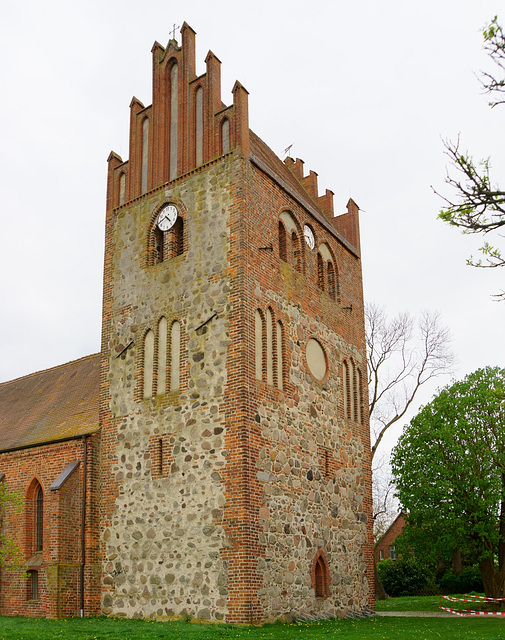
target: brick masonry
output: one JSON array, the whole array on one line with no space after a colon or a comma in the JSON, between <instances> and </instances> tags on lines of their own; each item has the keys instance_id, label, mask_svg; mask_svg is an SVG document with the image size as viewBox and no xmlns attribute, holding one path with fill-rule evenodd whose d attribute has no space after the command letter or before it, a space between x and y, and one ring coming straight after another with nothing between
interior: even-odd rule
<instances>
[{"instance_id":1,"label":"brick masonry","mask_svg":"<svg viewBox=\"0 0 505 640\"><path fill-rule=\"evenodd\" d=\"M394 546L396 538L402 533L406 523L403 513L400 513L377 543L374 550L375 562L391 558L391 546ZM396 550L392 559L397 559Z\"/></svg>"},{"instance_id":2,"label":"brick masonry","mask_svg":"<svg viewBox=\"0 0 505 640\"><path fill-rule=\"evenodd\" d=\"M181 30L182 44L153 45L153 104L146 107L135 97L131 102L129 161L110 153L108 174L99 406L100 433L89 437L85 585L86 613L153 618L187 617L216 622L260 623L311 611L340 615L374 606L369 423L366 413L366 367L358 208L351 199L345 214L333 217L333 193L318 196L317 173L304 174L302 160L288 158L284 164L248 127L248 91L236 81L232 105L221 102L220 62L211 51L206 58L206 74L195 76L195 32L185 23ZM57 496L44 503L49 518L57 518L59 526L46 531L52 542L44 546L39 601L35 611L21 592L27 586L19 576L2 595L2 612L35 615L73 615L78 601L79 529L77 515L82 507L82 463ZM46 491L64 463L77 458L81 440L0 454L6 478L25 492L35 476ZM159 211L169 202L178 208L180 234L176 249L159 260L156 224ZM7 528L26 550L33 542L33 532L10 524ZM312 250L304 241L305 226L309 225L316 243ZM180 341L172 343L169 331L175 322L180 329ZM291 227L280 247L280 221Z\"/></svg>"}]
</instances>

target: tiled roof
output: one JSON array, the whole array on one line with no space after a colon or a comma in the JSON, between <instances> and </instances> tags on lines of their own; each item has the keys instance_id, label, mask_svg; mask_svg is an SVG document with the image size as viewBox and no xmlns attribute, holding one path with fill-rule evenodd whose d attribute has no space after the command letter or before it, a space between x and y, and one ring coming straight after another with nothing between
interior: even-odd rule
<instances>
[{"instance_id":1,"label":"tiled roof","mask_svg":"<svg viewBox=\"0 0 505 640\"><path fill-rule=\"evenodd\" d=\"M75 361L0 384L0 451L15 448L92 433L99 429L99 376L100 354L94 354Z\"/></svg>"}]
</instances>

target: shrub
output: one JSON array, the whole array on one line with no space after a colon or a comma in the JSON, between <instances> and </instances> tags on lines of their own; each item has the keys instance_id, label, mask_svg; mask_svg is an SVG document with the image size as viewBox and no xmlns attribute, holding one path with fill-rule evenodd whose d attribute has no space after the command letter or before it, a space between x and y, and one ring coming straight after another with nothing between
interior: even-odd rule
<instances>
[{"instance_id":1,"label":"shrub","mask_svg":"<svg viewBox=\"0 0 505 640\"><path fill-rule=\"evenodd\" d=\"M380 578L387 593L392 597L407 596L412 596L434 585L434 575L432 570L420 559L411 557L406 557L393 561L389 559L381 562L377 566Z\"/></svg>"},{"instance_id":2,"label":"shrub","mask_svg":"<svg viewBox=\"0 0 505 640\"><path fill-rule=\"evenodd\" d=\"M480 571L477 565L465 567L460 575L456 576L452 569L447 570L439 581L440 587L444 592L449 594L456 593L466 593L472 591L483 592L483 586Z\"/></svg>"}]
</instances>

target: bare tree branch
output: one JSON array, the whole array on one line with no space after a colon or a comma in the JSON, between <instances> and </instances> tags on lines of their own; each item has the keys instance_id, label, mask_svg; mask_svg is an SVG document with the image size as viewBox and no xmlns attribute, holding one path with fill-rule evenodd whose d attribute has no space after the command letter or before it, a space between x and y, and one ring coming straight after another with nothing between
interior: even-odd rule
<instances>
[{"instance_id":1,"label":"bare tree branch","mask_svg":"<svg viewBox=\"0 0 505 640\"><path fill-rule=\"evenodd\" d=\"M501 26L499 25L497 16L495 16L489 25L483 30L484 40L484 49L499 69L501 74L505 74L505 36ZM501 93L505 93L505 77L497 78L490 73L486 72L481 72L481 82L484 92L490 94ZM505 98L495 98L489 103L492 108L499 104L505 103Z\"/></svg>"},{"instance_id":2,"label":"bare tree branch","mask_svg":"<svg viewBox=\"0 0 505 640\"><path fill-rule=\"evenodd\" d=\"M469 153L460 151L459 136L456 143L449 140L444 141L445 153L450 161L450 166L456 173L447 172L445 183L449 185L453 196L445 196L433 189L446 203L439 214L439 218L451 225L458 227L465 233L480 233L485 235L499 229L505 225L505 192L491 181L489 159L474 162ZM483 31L484 41L484 49L498 69L498 76L488 72L481 72L481 84L484 92L494 97L489 103L492 108L505 102L505 35L496 16ZM473 256L467 261L470 266L492 268L505 266L505 260L500 249L485 241L479 250L483 257L474 261ZM495 298L505 300L505 292L496 295Z\"/></svg>"},{"instance_id":3,"label":"bare tree branch","mask_svg":"<svg viewBox=\"0 0 505 640\"><path fill-rule=\"evenodd\" d=\"M369 408L373 442L371 451L373 459L380 444L387 430L407 413L420 387L433 378L449 372L453 361L453 357L450 347L450 335L448 329L440 326L438 313L424 312L417 323L409 314L403 313L392 319L388 319L383 308L370 304L365 309L369 394Z\"/></svg>"}]
</instances>

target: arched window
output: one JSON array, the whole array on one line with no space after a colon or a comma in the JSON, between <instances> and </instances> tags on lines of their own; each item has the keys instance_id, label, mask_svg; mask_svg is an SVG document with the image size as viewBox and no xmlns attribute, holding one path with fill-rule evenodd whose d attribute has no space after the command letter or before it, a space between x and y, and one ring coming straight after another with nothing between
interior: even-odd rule
<instances>
[{"instance_id":1,"label":"arched window","mask_svg":"<svg viewBox=\"0 0 505 640\"><path fill-rule=\"evenodd\" d=\"M328 564L323 552L321 550L317 552L314 560L313 569L312 582L316 598L325 598L329 596L330 577Z\"/></svg>"},{"instance_id":2,"label":"arched window","mask_svg":"<svg viewBox=\"0 0 505 640\"><path fill-rule=\"evenodd\" d=\"M43 550L44 542L44 495L42 487L40 483L37 479L33 479L29 486L26 494L25 503L26 549L26 553L28 557Z\"/></svg>"},{"instance_id":3,"label":"arched window","mask_svg":"<svg viewBox=\"0 0 505 640\"><path fill-rule=\"evenodd\" d=\"M160 230L157 222L159 213L162 209L159 209L155 218L152 222L151 230L148 237L148 264L152 266L169 260L183 254L185 250L184 221L183 212L179 209L177 218L172 227L165 231Z\"/></svg>"},{"instance_id":4,"label":"arched window","mask_svg":"<svg viewBox=\"0 0 505 640\"><path fill-rule=\"evenodd\" d=\"M317 256L317 272L318 282L318 286L323 292L325 289L325 275L324 262L322 256L318 251Z\"/></svg>"},{"instance_id":5,"label":"arched window","mask_svg":"<svg viewBox=\"0 0 505 640\"><path fill-rule=\"evenodd\" d=\"M177 176L177 169L178 155L177 151L178 145L178 64L173 64L170 74L170 86L171 90L170 99L170 159L169 180L174 180Z\"/></svg>"},{"instance_id":6,"label":"arched window","mask_svg":"<svg viewBox=\"0 0 505 640\"><path fill-rule=\"evenodd\" d=\"M223 154L230 152L230 134L229 121L226 117L222 122L221 127L221 145Z\"/></svg>"},{"instance_id":7,"label":"arched window","mask_svg":"<svg viewBox=\"0 0 505 640\"><path fill-rule=\"evenodd\" d=\"M279 226L279 257L293 266L297 271L302 272L302 252L299 239L299 230L296 222L292 215L289 211L282 211L280 215Z\"/></svg>"},{"instance_id":8,"label":"arched window","mask_svg":"<svg viewBox=\"0 0 505 640\"><path fill-rule=\"evenodd\" d=\"M157 395L164 394L166 391L166 370L167 360L166 356L167 352L167 319L163 316L158 323L158 362L157 385Z\"/></svg>"},{"instance_id":9,"label":"arched window","mask_svg":"<svg viewBox=\"0 0 505 640\"><path fill-rule=\"evenodd\" d=\"M178 391L180 387L180 356L181 334L181 326L178 321L174 321L171 328L170 360L170 391Z\"/></svg>"},{"instance_id":10,"label":"arched window","mask_svg":"<svg viewBox=\"0 0 505 640\"><path fill-rule=\"evenodd\" d=\"M278 389L282 390L284 386L283 379L283 345L284 341L283 332L283 326L281 322L277 320L277 327L276 336L277 342L276 346L277 364L277 385Z\"/></svg>"},{"instance_id":11,"label":"arched window","mask_svg":"<svg viewBox=\"0 0 505 640\"><path fill-rule=\"evenodd\" d=\"M255 315L255 378L258 380L262 380L263 376L263 321L261 313L259 310L256 310Z\"/></svg>"},{"instance_id":12,"label":"arched window","mask_svg":"<svg viewBox=\"0 0 505 640\"><path fill-rule=\"evenodd\" d=\"M354 387L354 418L356 422L361 423L362 417L362 385L361 372L359 368L355 366Z\"/></svg>"},{"instance_id":13,"label":"arched window","mask_svg":"<svg viewBox=\"0 0 505 640\"><path fill-rule=\"evenodd\" d=\"M346 359L343 362L343 389L344 411L344 417L351 419L351 388L350 369L349 364Z\"/></svg>"},{"instance_id":14,"label":"arched window","mask_svg":"<svg viewBox=\"0 0 505 640\"><path fill-rule=\"evenodd\" d=\"M336 288L335 271L332 262L327 263L328 287L328 293L330 297L334 300L336 300Z\"/></svg>"},{"instance_id":15,"label":"arched window","mask_svg":"<svg viewBox=\"0 0 505 640\"><path fill-rule=\"evenodd\" d=\"M166 232L167 236L166 240L167 250L167 259L169 259L183 254L184 250L184 221L180 215L171 229Z\"/></svg>"},{"instance_id":16,"label":"arched window","mask_svg":"<svg viewBox=\"0 0 505 640\"><path fill-rule=\"evenodd\" d=\"M124 204L125 200L126 186L126 175L123 171L120 175L119 182L119 205L120 205Z\"/></svg>"},{"instance_id":17,"label":"arched window","mask_svg":"<svg viewBox=\"0 0 505 640\"><path fill-rule=\"evenodd\" d=\"M151 398L153 394L153 384L154 362L154 332L150 329L146 334L144 340L144 359L143 374L144 380L143 391L143 395L145 399Z\"/></svg>"},{"instance_id":18,"label":"arched window","mask_svg":"<svg viewBox=\"0 0 505 640\"><path fill-rule=\"evenodd\" d=\"M27 601L35 601L39 599L39 582L38 571L34 570L28 570L26 576L27 574Z\"/></svg>"},{"instance_id":19,"label":"arched window","mask_svg":"<svg viewBox=\"0 0 505 640\"><path fill-rule=\"evenodd\" d=\"M279 256L282 261L287 261L286 235L286 230L284 225L282 221L279 221L278 225L279 229Z\"/></svg>"},{"instance_id":20,"label":"arched window","mask_svg":"<svg viewBox=\"0 0 505 640\"><path fill-rule=\"evenodd\" d=\"M297 233L293 231L291 235L292 253L292 262L294 269L301 273L301 253L299 239Z\"/></svg>"},{"instance_id":21,"label":"arched window","mask_svg":"<svg viewBox=\"0 0 505 640\"><path fill-rule=\"evenodd\" d=\"M271 309L267 307L266 316L266 358L267 372L266 378L267 384L272 385L274 384L274 369L273 362L274 358L273 327L273 315Z\"/></svg>"},{"instance_id":22,"label":"arched window","mask_svg":"<svg viewBox=\"0 0 505 640\"><path fill-rule=\"evenodd\" d=\"M196 166L200 166L203 162L203 90L201 86L196 90L196 118L195 129L196 159Z\"/></svg>"},{"instance_id":23,"label":"arched window","mask_svg":"<svg viewBox=\"0 0 505 640\"><path fill-rule=\"evenodd\" d=\"M143 120L142 127L142 153L141 176L141 192L142 194L146 192L148 188L148 166L149 144L149 121L147 117Z\"/></svg>"},{"instance_id":24,"label":"arched window","mask_svg":"<svg viewBox=\"0 0 505 640\"><path fill-rule=\"evenodd\" d=\"M164 253L165 255L164 246L164 232L159 229L157 225L153 229L154 239L154 263L156 264L160 263L164 261Z\"/></svg>"},{"instance_id":25,"label":"arched window","mask_svg":"<svg viewBox=\"0 0 505 640\"><path fill-rule=\"evenodd\" d=\"M42 551L43 547L43 504L44 500L42 486L41 488L40 484L35 494L35 552Z\"/></svg>"}]
</instances>

